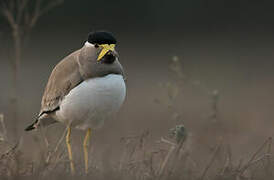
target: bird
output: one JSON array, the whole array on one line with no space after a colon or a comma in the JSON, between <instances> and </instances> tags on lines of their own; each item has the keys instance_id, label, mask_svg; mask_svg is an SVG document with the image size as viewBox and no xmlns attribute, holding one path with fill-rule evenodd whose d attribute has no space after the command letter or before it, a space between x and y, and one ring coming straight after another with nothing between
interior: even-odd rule
<instances>
[{"instance_id":1,"label":"bird","mask_svg":"<svg viewBox=\"0 0 274 180\"><path fill-rule=\"evenodd\" d=\"M66 142L70 165L71 174L75 174L75 169L71 147L71 131L73 128L87 131L83 142L85 173L88 173L88 146L92 131L103 126L105 121L111 118L120 108L124 102L126 95L125 73L119 60L119 56L116 49L117 41L113 34L107 31L94 31L89 33L86 41L81 48L73 52L64 58L56 65L52 71L44 91L41 103L41 108L37 117L33 123L26 127L25 131L29 131L50 125L59 122L66 125Z\"/></svg>"}]
</instances>

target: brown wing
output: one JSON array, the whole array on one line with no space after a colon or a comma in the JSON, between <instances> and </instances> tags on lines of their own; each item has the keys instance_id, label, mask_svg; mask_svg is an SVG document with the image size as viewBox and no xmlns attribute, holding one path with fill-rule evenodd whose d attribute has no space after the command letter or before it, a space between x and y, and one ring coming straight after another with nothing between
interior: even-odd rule
<instances>
[{"instance_id":1,"label":"brown wing","mask_svg":"<svg viewBox=\"0 0 274 180\"><path fill-rule=\"evenodd\" d=\"M41 104L41 109L39 115L39 117L46 113L54 112L55 110L59 109L59 107L60 103L64 96L66 96L70 91L73 88L83 81L83 79L79 71L79 67L77 61L77 59L79 55L80 50L78 50L71 54L65 58L59 63L56 65L51 74L45 89Z\"/></svg>"}]
</instances>

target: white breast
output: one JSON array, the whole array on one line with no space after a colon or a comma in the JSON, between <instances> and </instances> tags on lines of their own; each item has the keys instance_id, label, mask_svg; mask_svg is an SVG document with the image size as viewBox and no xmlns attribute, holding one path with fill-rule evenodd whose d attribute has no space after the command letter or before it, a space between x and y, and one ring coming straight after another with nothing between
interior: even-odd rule
<instances>
[{"instance_id":1,"label":"white breast","mask_svg":"<svg viewBox=\"0 0 274 180\"><path fill-rule=\"evenodd\" d=\"M120 75L111 74L104 77L93 78L86 80L71 90L67 96L63 100L60 106L60 110L56 112L56 120L66 123L66 124L71 123L74 127L82 129L92 128L96 128L101 126L106 118L108 118L114 113L118 111L122 104L125 98L126 92L126 87L122 76Z\"/></svg>"}]
</instances>

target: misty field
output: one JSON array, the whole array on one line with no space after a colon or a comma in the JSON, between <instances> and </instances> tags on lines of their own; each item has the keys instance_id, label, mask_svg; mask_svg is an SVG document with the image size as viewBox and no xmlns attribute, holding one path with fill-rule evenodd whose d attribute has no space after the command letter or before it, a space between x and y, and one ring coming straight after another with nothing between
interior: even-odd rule
<instances>
[{"instance_id":1,"label":"misty field","mask_svg":"<svg viewBox=\"0 0 274 180\"><path fill-rule=\"evenodd\" d=\"M232 0L226 1L210 0L183 1L179 0L169 1L146 0L130 1L90 1L56 0L0 0L0 180L58 179L135 180L274 180L273 142L274 132L274 83L274 46L273 1L246 1ZM66 146L66 129L63 124L58 123L29 132L23 130L34 121L40 109L41 100L46 83L53 68L64 57L82 47L88 39L88 33L97 30L112 31L117 39L117 50L119 54L119 61L125 70L127 92L126 99L118 114L105 123L103 128L93 131L89 146L89 169L86 175L83 148L84 132L73 129L71 133L72 152L75 164L76 174L72 176L70 170L70 163Z\"/></svg>"},{"instance_id":2,"label":"misty field","mask_svg":"<svg viewBox=\"0 0 274 180\"><path fill-rule=\"evenodd\" d=\"M143 122L138 131L122 133L113 132L112 128L118 131L123 122L116 120L119 124L102 130L103 140L94 133L95 138L91 140L90 153L89 174L84 174L84 168L82 142L82 132L72 132L78 135L72 139L72 145L76 166L76 175L72 176L70 174L68 155L64 140L66 129L61 125L44 128L27 134L16 140L10 141L8 137L12 135L6 128L5 117L2 113L0 119L1 127L0 131L1 139L0 171L1 179L57 179L61 178L70 179L134 179L138 180L163 179L208 180L242 180L273 179L272 137L261 138L255 146L237 145L244 153L235 153L234 149L237 142L237 136L231 135L229 122L225 122L219 109L220 94L218 90L211 90L203 83L197 80L193 80L190 76L184 73L183 61L176 56L169 61L168 70L168 80L154 83L161 92L150 99L154 108L167 111L166 131L155 131L158 125L153 129L151 125L146 126ZM199 124L190 124L191 116L186 116L180 104L181 99L188 95L189 90L198 92L207 98L208 111ZM114 138L107 141L103 139L114 134ZM33 142L30 144L25 141Z\"/></svg>"}]
</instances>

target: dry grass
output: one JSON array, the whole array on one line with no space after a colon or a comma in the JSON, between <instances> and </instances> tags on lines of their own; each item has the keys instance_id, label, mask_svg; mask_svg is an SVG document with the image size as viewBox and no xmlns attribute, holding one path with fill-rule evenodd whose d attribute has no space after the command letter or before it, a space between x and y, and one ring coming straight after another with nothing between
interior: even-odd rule
<instances>
[{"instance_id":1,"label":"dry grass","mask_svg":"<svg viewBox=\"0 0 274 180\"><path fill-rule=\"evenodd\" d=\"M212 152L205 158L207 162L204 167L200 166L200 162L191 151L191 137L178 142L173 138L160 138L159 141L151 142L149 130L141 133L131 136L121 138L121 145L124 147L118 162L114 165L104 169L98 162L92 164L87 177L83 172L79 171L74 178L69 175L69 164L66 153L63 148L65 147L60 144L60 149L56 151L56 146L50 157L46 156L40 160L39 165L35 165L35 163L25 159L18 149L18 143L0 155L1 179L8 179L12 178L25 179L33 178L46 179L57 179L61 177L86 179L90 178L101 179L134 179L138 180L161 179L163 180L168 179L205 180L206 179L227 180L258 179L273 179L272 169L274 168L271 154L272 138L269 138L264 142L255 150L249 150L254 152L251 156L238 162L232 159L233 155L231 153L228 145L221 138ZM81 164L77 162L78 169Z\"/></svg>"}]
</instances>

